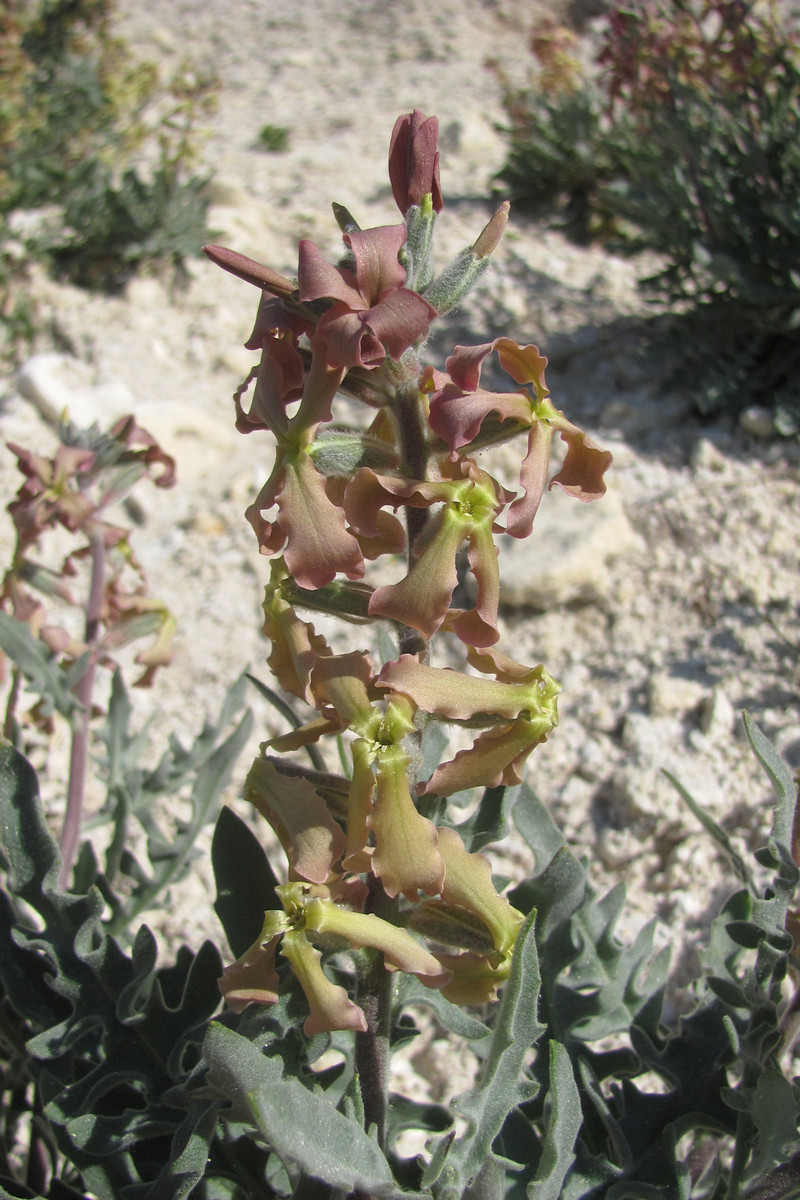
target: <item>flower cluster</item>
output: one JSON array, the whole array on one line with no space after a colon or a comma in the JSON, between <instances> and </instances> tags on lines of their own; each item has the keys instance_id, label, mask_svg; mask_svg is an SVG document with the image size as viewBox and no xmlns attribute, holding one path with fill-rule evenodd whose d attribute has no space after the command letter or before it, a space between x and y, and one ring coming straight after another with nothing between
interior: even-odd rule
<instances>
[{"instance_id":1,"label":"flower cluster","mask_svg":"<svg viewBox=\"0 0 800 1200\"><path fill-rule=\"evenodd\" d=\"M123 499L142 475L163 489L174 485L176 463L132 417L123 417L105 434L94 428L81 433L68 424L61 427L62 440L51 458L8 443L25 480L7 509L17 536L12 564L0 582L0 607L22 622L58 657L64 671L89 653L90 647L60 622L65 608L82 609L84 602L80 587L73 586L81 571L99 574L98 617L99 627L91 652L98 662L113 668L119 648L141 638L152 637L151 643L137 654L136 661L144 670L136 685L149 687L157 670L171 661L174 620L162 602L148 595L145 577L128 540L128 531L108 520L106 509ZM45 534L58 528L70 535L70 550L57 566L47 566L39 559ZM38 720L40 714L31 709L27 719Z\"/></svg>"},{"instance_id":2,"label":"flower cluster","mask_svg":"<svg viewBox=\"0 0 800 1200\"><path fill-rule=\"evenodd\" d=\"M456 347L443 372L420 365L419 354L433 320L456 305L481 275L506 226L508 205L501 206L479 237L437 276L433 256L434 225L442 206L436 120L416 111L397 121L391 140L388 175L403 221L363 231L344 208L333 206L345 241L341 261L331 265L311 241L301 241L295 281L221 246L205 248L212 261L258 287L262 294L249 348L260 353L260 362L234 397L237 429L269 432L276 448L273 469L247 513L262 552L273 560L264 606L270 668L282 690L310 707L307 721L265 744L248 777L245 794L274 829L288 857L288 882L277 890L282 908L266 913L263 931L252 947L225 971L220 987L232 1007L275 1001L280 985L276 954L286 958L308 997L306 1032L366 1028L364 1012L322 969L323 955L345 948L379 950L389 971L408 971L460 1004L493 999L508 972L521 915L495 890L486 858L469 850L445 817L438 826L424 813L443 812L443 798L466 789L518 784L525 759L556 725L558 686L541 666L521 665L497 650L500 587L495 532L527 538L547 482L551 440L556 430L567 445L566 458L551 482L584 502L601 497L610 457L553 406L544 380L546 361L534 347L503 338L475 347ZM335 614L350 622L382 621L395 633L397 655L377 668L368 649L337 654L302 612ZM421 742L431 721L458 725L469 744L421 779ZM515 436L527 440L515 491L500 485L477 455ZM350 756L347 773L335 776L281 757L334 737ZM461 647L465 670L431 665L431 641L437 633ZM482 363L492 353L516 389L498 393L481 388ZM369 583L370 563L403 555L406 569L395 582ZM474 607L454 607L463 548L474 583Z\"/></svg>"}]
</instances>

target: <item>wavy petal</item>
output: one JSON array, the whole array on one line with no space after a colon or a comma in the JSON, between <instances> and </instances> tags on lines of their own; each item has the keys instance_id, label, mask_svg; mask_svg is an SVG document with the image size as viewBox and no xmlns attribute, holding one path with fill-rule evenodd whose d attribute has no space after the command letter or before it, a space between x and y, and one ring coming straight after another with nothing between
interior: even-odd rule
<instances>
[{"instance_id":1,"label":"wavy petal","mask_svg":"<svg viewBox=\"0 0 800 1200\"><path fill-rule=\"evenodd\" d=\"M544 372L547 366L548 359L540 355L537 346L530 344L523 347L508 338L501 337L494 341L493 346L497 353L501 366L516 382L533 385L539 400L548 394Z\"/></svg>"},{"instance_id":2,"label":"wavy petal","mask_svg":"<svg viewBox=\"0 0 800 1200\"><path fill-rule=\"evenodd\" d=\"M520 486L523 493L510 505L507 516L506 533L521 540L531 535L533 523L546 487L552 436L552 428L543 421L536 421L530 428L528 442L528 450L520 471Z\"/></svg>"},{"instance_id":3,"label":"wavy petal","mask_svg":"<svg viewBox=\"0 0 800 1200\"><path fill-rule=\"evenodd\" d=\"M256 429L268 429L279 437L284 435L289 424L285 407L303 395L304 371L303 360L294 346L288 341L269 334L264 339L261 360L257 371L255 391L249 412L244 413L238 394L235 398L237 407L236 429L246 433Z\"/></svg>"},{"instance_id":4,"label":"wavy petal","mask_svg":"<svg viewBox=\"0 0 800 1200\"><path fill-rule=\"evenodd\" d=\"M345 268L337 268L326 260L312 241L303 238L298 245L299 258L298 273L299 293L301 301L309 301L326 298L339 301L352 311L359 311L369 306L362 295L355 275Z\"/></svg>"},{"instance_id":5,"label":"wavy petal","mask_svg":"<svg viewBox=\"0 0 800 1200\"><path fill-rule=\"evenodd\" d=\"M276 499L279 509L277 523L286 535L285 561L292 576L299 586L313 591L332 581L340 571L350 579L361 579L366 567L357 540L346 530L344 511L329 500L325 477L318 472L307 454L302 451L286 461L284 483Z\"/></svg>"},{"instance_id":6,"label":"wavy petal","mask_svg":"<svg viewBox=\"0 0 800 1200\"><path fill-rule=\"evenodd\" d=\"M290 930L283 936L281 952L290 962L309 1003L310 1014L303 1024L306 1036L311 1037L318 1033L352 1029L361 1032L367 1032L367 1022L363 1011L351 1001L344 988L331 982L322 970L320 953L308 940L302 930Z\"/></svg>"},{"instance_id":7,"label":"wavy petal","mask_svg":"<svg viewBox=\"0 0 800 1200\"><path fill-rule=\"evenodd\" d=\"M370 825L375 837L375 849L372 861L372 870L381 880L388 896L393 897L401 893L411 900L417 900L419 890L430 895L439 894L444 881L445 866L437 846L438 839L434 825L417 811L410 794L408 779L409 756L399 747L386 747L376 759L377 797Z\"/></svg>"},{"instance_id":8,"label":"wavy petal","mask_svg":"<svg viewBox=\"0 0 800 1200\"><path fill-rule=\"evenodd\" d=\"M601 450L588 435L573 425L570 429L561 429L561 436L568 446L567 455L561 468L551 481L550 487L557 485L570 495L584 502L596 500L605 494L606 486L603 476L613 460L612 452Z\"/></svg>"},{"instance_id":9,"label":"wavy petal","mask_svg":"<svg viewBox=\"0 0 800 1200\"><path fill-rule=\"evenodd\" d=\"M459 834L451 828L438 827L439 848L446 865L445 884L442 891L442 902L461 906L476 915L490 930L495 948L504 955L511 949L524 918L522 913L512 907L506 899L498 894L493 884L490 862L484 855L467 852Z\"/></svg>"},{"instance_id":10,"label":"wavy petal","mask_svg":"<svg viewBox=\"0 0 800 1200\"><path fill-rule=\"evenodd\" d=\"M524 681L513 682L497 681L470 676L450 669L426 666L412 655L404 654L397 660L386 663L378 676L378 685L388 687L407 696L424 711L447 718L465 720L481 714L491 714L509 718L517 716L524 711L553 713L558 686L541 666L529 669Z\"/></svg>"},{"instance_id":11,"label":"wavy petal","mask_svg":"<svg viewBox=\"0 0 800 1200\"><path fill-rule=\"evenodd\" d=\"M373 668L368 655L363 652L355 651L318 659L311 676L311 685L318 707L328 716L333 709L343 726L351 726L374 713L367 689L373 678Z\"/></svg>"},{"instance_id":12,"label":"wavy petal","mask_svg":"<svg viewBox=\"0 0 800 1200\"><path fill-rule=\"evenodd\" d=\"M383 953L387 968L400 970L415 975L424 982L436 981L437 985L444 981L443 977L449 974L434 956L407 931L375 915L353 912L328 901L314 899L305 906L305 925L313 932L333 934L346 938L353 947L371 947Z\"/></svg>"},{"instance_id":13,"label":"wavy petal","mask_svg":"<svg viewBox=\"0 0 800 1200\"><path fill-rule=\"evenodd\" d=\"M404 222L396 225L376 227L344 234L344 241L350 245L356 264L356 275L359 291L365 302L364 307L369 308L379 300L385 292L402 288L406 278L405 268L399 262L399 253L406 241L407 231Z\"/></svg>"},{"instance_id":14,"label":"wavy petal","mask_svg":"<svg viewBox=\"0 0 800 1200\"><path fill-rule=\"evenodd\" d=\"M272 1004L278 1000L279 977L275 968L275 956L280 934L265 942L261 936L234 962L225 968L218 982L219 990L229 1008L238 1014L251 1003Z\"/></svg>"},{"instance_id":15,"label":"wavy petal","mask_svg":"<svg viewBox=\"0 0 800 1200\"><path fill-rule=\"evenodd\" d=\"M370 598L369 613L398 621L420 631L428 638L434 634L446 616L457 581L456 554L472 524L447 505L436 519L436 529L419 558L407 575L396 584L386 585L375 590Z\"/></svg>"},{"instance_id":16,"label":"wavy petal","mask_svg":"<svg viewBox=\"0 0 800 1200\"><path fill-rule=\"evenodd\" d=\"M386 357L386 349L370 328L368 322L369 313L365 310L353 311L343 304L337 302L320 320L317 327L317 335L325 343L327 360L332 366L373 368L380 365Z\"/></svg>"},{"instance_id":17,"label":"wavy petal","mask_svg":"<svg viewBox=\"0 0 800 1200\"><path fill-rule=\"evenodd\" d=\"M437 953L437 957L443 966L453 974L451 980L441 988L442 995L452 1003L465 1006L479 1005L498 1000L498 988L507 980L510 970L510 962L503 962L494 968L485 957L471 952L465 952L460 954Z\"/></svg>"},{"instance_id":18,"label":"wavy petal","mask_svg":"<svg viewBox=\"0 0 800 1200\"><path fill-rule=\"evenodd\" d=\"M263 607L265 618L262 631L271 639L272 649L267 661L273 674L283 689L313 705L313 697L309 683L311 671L319 656L330 656L332 652L324 638L316 632L312 624L301 620L294 609L281 595L279 583L275 582L277 573L285 572L285 565L279 561L273 564L273 580L267 587Z\"/></svg>"},{"instance_id":19,"label":"wavy petal","mask_svg":"<svg viewBox=\"0 0 800 1200\"><path fill-rule=\"evenodd\" d=\"M531 415L530 399L523 393L496 393L484 390L464 391L453 383L430 395L430 423L432 430L446 441L454 458L457 451L474 440L478 436L484 419L493 412L497 413L501 420L516 420L527 423Z\"/></svg>"},{"instance_id":20,"label":"wavy petal","mask_svg":"<svg viewBox=\"0 0 800 1200\"><path fill-rule=\"evenodd\" d=\"M524 762L535 746L546 740L554 724L545 713L534 718L520 717L508 724L487 730L478 737L472 747L459 752L452 760L440 766L426 783L420 785L420 792L444 796L475 787L512 786L521 782L521 770Z\"/></svg>"},{"instance_id":21,"label":"wavy petal","mask_svg":"<svg viewBox=\"0 0 800 1200\"><path fill-rule=\"evenodd\" d=\"M404 351L425 335L437 312L422 296L406 288L402 288L384 293L380 301L368 310L364 317L369 328L385 348L391 358L398 360Z\"/></svg>"},{"instance_id":22,"label":"wavy petal","mask_svg":"<svg viewBox=\"0 0 800 1200\"><path fill-rule=\"evenodd\" d=\"M244 795L270 824L281 842L288 859L293 875L313 883L325 884L333 866L345 851L345 835L329 813L326 804L308 780L301 777L288 776L278 771L267 756L255 759L246 780Z\"/></svg>"}]
</instances>

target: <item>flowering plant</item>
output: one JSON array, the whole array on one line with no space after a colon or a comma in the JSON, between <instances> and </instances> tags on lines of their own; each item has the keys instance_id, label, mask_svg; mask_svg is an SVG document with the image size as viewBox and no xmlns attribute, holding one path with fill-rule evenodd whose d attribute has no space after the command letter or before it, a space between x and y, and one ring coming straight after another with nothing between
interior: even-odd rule
<instances>
[{"instance_id":1,"label":"flowering plant","mask_svg":"<svg viewBox=\"0 0 800 1200\"><path fill-rule=\"evenodd\" d=\"M269 431L276 446L274 467L248 513L263 553L273 558L264 629L273 644L269 664L281 688L309 705L315 715L290 733L267 741L247 780L246 796L273 826L289 859L289 882L278 891L282 908L269 913L256 941L224 972L222 990L230 1006L275 1002L279 991L275 954L287 957L309 1001L306 1034L352 1028L374 1054L379 1021L360 982L354 1000L323 973L320 951L332 938L381 954L388 971L406 971L460 1004L494 1001L509 972L522 915L494 890L487 861L466 849L442 800L456 791L520 784L523 762L556 725L558 686L542 667L519 664L497 650L500 588L495 531L527 538L548 479L551 439L557 430L568 446L564 464L551 481L584 502L600 498L610 457L552 405L538 348L502 338L478 347L456 346L442 373L419 359L432 322L460 301L485 269L507 222L507 204L500 207L473 245L437 276L433 256L435 221L442 208L436 120L416 111L395 123L388 170L402 223L362 230L347 211L334 206L345 244L341 262L330 265L311 241L301 241L296 282L222 247L205 247L210 259L259 288L262 296L249 346L261 360L235 398L238 428ZM337 654L298 609L389 625L395 647L379 669L367 648ZM289 776L274 756L334 736L349 757L346 775L337 780L341 811L333 811L315 770L295 767ZM420 773L426 734L436 722L458 723L468 733L468 745L424 779ZM515 491L503 486L478 463L478 455L517 436L528 442ZM463 546L476 591L474 609L453 607ZM516 390L493 392L481 387L482 364L493 353ZM405 558L394 582L370 584L367 564ZM370 1120L376 1120L386 1100L364 1095ZM410 931L421 923L435 938L429 950ZM470 673L433 663L460 654Z\"/></svg>"},{"instance_id":2,"label":"flowering plant","mask_svg":"<svg viewBox=\"0 0 800 1200\"><path fill-rule=\"evenodd\" d=\"M538 349L505 338L454 350L441 372L419 361L430 324L463 298L487 265L509 215L502 205L475 242L437 275L431 247L441 199L435 119L416 111L396 122L390 149L390 178L403 223L365 230L335 205L346 249L336 265L303 241L296 281L219 246L205 252L262 293L249 345L261 358L234 397L236 427L274 443L274 466L246 513L271 568L263 605L271 671L283 695L259 685L292 727L265 740L245 779L244 798L270 825L287 858L279 880L250 824L223 806L212 840L217 912L229 944L226 964L211 941L160 964L153 934L131 923L186 868L196 836L251 728L248 714L220 741L242 698L235 684L216 728L204 730L189 753L175 745L153 771L139 768L125 699L113 688L102 736L114 819L103 870L90 843L60 855L41 811L33 769L14 746L0 745L0 844L6 887L0 891L0 1056L5 1103L0 1119L0 1200L173 1200L291 1196L299 1200L496 1200L524 1194L531 1200L765 1199L796 1194L800 1175L800 1094L785 1074L800 994L786 995L785 979L800 970L796 947L798 867L795 782L759 730L747 721L747 733L777 792L772 832L757 859L767 883L734 855L740 885L714 926L693 1008L671 1030L661 1021L670 947L654 952L655 922L625 946L614 931L625 898L622 884L601 897L522 775L527 758L556 726L558 686L543 666L517 662L499 647L500 579L494 533L528 537L548 481L551 438L558 431L567 451L550 484L585 502L600 498L611 457L553 406ZM68 465L82 477L96 462L82 451L49 461L21 452L20 545L44 518L84 524L99 548L111 535L86 496L55 487ZM391 1083L392 1055L428 1025L453 1035L474 1067L474 1084L454 1099L403 1096ZM509 816L536 859L533 874L509 891L495 882L483 849L509 832ZM191 816L166 837L152 821L152 796L183 784L192 765ZM146 436L124 425L116 448L143 467L171 468ZM491 474L493 447L520 442L519 470L508 487ZM150 874L125 842L132 809L147 834ZM6 645L26 614L19 571L8 576L19 614L0 624ZM482 387L481 370L491 355L510 381L499 393ZM712 836L729 852L724 833L685 796ZM472 584L472 608L453 604L458 583ZM86 667L80 646L60 690ZM52 693L52 664L41 655L34 662ZM442 726L450 726L461 746L450 756ZM108 648L96 629L89 658ZM409 1155L404 1135L423 1136Z\"/></svg>"}]
</instances>

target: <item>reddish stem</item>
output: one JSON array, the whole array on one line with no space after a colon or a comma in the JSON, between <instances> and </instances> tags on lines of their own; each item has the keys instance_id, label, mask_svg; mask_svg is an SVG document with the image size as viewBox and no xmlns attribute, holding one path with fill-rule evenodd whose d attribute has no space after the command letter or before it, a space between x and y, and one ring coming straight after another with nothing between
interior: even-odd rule
<instances>
[{"instance_id":1,"label":"reddish stem","mask_svg":"<svg viewBox=\"0 0 800 1200\"><path fill-rule=\"evenodd\" d=\"M86 609L85 642L89 649L89 658L86 670L74 687L74 693L81 707L73 729L65 816L60 838L62 861L58 884L65 892L70 884L81 833L88 757L90 725L99 640L102 629L102 615L105 587L105 543L102 531L95 529L90 536L91 577Z\"/></svg>"}]
</instances>

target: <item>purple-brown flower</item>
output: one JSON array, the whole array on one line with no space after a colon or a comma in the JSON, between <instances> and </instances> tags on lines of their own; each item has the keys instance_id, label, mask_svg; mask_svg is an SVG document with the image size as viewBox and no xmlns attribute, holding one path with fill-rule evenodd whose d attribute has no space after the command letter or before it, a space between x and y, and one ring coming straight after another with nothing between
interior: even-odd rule
<instances>
[{"instance_id":1,"label":"purple-brown flower","mask_svg":"<svg viewBox=\"0 0 800 1200\"><path fill-rule=\"evenodd\" d=\"M425 482L378 475L366 467L355 474L345 493L345 508L352 529L359 535L374 536L379 514L384 505L396 509L402 505L425 508L442 505L425 530L423 544L415 547L417 562L399 583L381 586L371 595L369 614L398 620L431 637L444 622L457 581L456 554L463 541L468 543L470 566L477 582L477 603L469 622L470 644L491 645L498 639L499 576L493 534L498 516L511 496L471 459L463 459L449 470L450 478ZM453 626L460 637L467 626Z\"/></svg>"},{"instance_id":2,"label":"purple-brown flower","mask_svg":"<svg viewBox=\"0 0 800 1200\"><path fill-rule=\"evenodd\" d=\"M406 226L402 224L345 233L344 240L352 250L356 272L344 267L335 267L324 259L312 241L300 241L298 276L301 301L329 299L334 302L317 323L317 335L325 342L328 365L338 367L378 367L387 355L395 359L425 334L436 313L435 309L417 293L405 287L406 271L397 258L406 240Z\"/></svg>"},{"instance_id":3,"label":"purple-brown flower","mask_svg":"<svg viewBox=\"0 0 800 1200\"><path fill-rule=\"evenodd\" d=\"M259 377L264 379L257 418L273 430L277 445L275 465L264 486L246 512L264 555L283 550L287 568L299 587L319 589L342 572L351 580L363 577L364 559L357 541L346 529L344 513L331 497L327 479L315 468L310 451L317 425L330 419L332 402L344 374L344 367L331 367L325 360L325 347L318 335L311 339L311 363L303 383L299 410L290 420L285 413L285 404L297 394L291 346L287 359L282 348L268 374L264 374L263 359ZM270 343L263 357L272 362ZM275 505L278 511L275 517L268 514Z\"/></svg>"},{"instance_id":4,"label":"purple-brown flower","mask_svg":"<svg viewBox=\"0 0 800 1200\"><path fill-rule=\"evenodd\" d=\"M495 680L466 675L449 669L426 666L412 655L403 655L397 660L385 664L378 678L379 684L408 697L417 707L436 716L455 721L481 721L491 727L477 737L473 745L437 768L433 775L419 790L445 796L473 787L520 783L521 766L534 747L545 740L557 721L556 696L561 688L542 667L526 667L491 648L471 649L467 655L470 665L485 673L495 675Z\"/></svg>"},{"instance_id":5,"label":"purple-brown flower","mask_svg":"<svg viewBox=\"0 0 800 1200\"><path fill-rule=\"evenodd\" d=\"M485 418L495 412L502 421L514 422L529 429L528 450L520 472L521 493L509 507L507 532L517 538L529 537L535 515L546 486L552 436L557 429L569 448L563 466L550 482L581 501L596 500L605 493L604 473L612 461L612 455L596 446L585 433L569 421L550 401L544 375L547 361L532 344L522 347L508 338L497 338L493 342L474 347L457 347L446 363L450 381L434 376L435 389L430 395L430 426L448 445L453 459L478 436ZM483 361L493 350L497 353L501 365L514 381L532 387L533 394L523 389L510 393L494 393L479 387Z\"/></svg>"}]
</instances>

